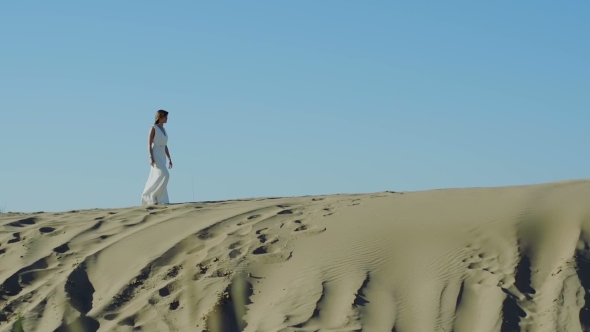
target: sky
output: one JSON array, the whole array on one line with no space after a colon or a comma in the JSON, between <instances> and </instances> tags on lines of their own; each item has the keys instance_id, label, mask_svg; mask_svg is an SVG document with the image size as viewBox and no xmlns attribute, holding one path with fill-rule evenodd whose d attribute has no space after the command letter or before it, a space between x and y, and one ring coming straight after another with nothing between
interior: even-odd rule
<instances>
[{"instance_id":1,"label":"sky","mask_svg":"<svg viewBox=\"0 0 590 332\"><path fill-rule=\"evenodd\" d=\"M169 110L168 144L174 164L168 188L171 203L275 196L294 196L533 184L590 177L590 42L590 1L351 1L347 0L297 1L46 1L4 1L0 6L0 136L0 210L27 212L138 206L149 171L148 133L157 109Z\"/></svg>"}]
</instances>

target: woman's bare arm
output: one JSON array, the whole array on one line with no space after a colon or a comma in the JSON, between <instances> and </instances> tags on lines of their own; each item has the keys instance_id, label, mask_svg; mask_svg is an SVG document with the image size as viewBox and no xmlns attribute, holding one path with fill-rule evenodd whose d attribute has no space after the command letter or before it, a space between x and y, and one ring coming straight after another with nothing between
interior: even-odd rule
<instances>
[{"instance_id":1,"label":"woman's bare arm","mask_svg":"<svg viewBox=\"0 0 590 332\"><path fill-rule=\"evenodd\" d=\"M169 150L166 144L165 148L165 152L169 160L169 164L168 168L170 169L174 166L173 165L169 152Z\"/></svg>"},{"instance_id":2,"label":"woman's bare arm","mask_svg":"<svg viewBox=\"0 0 590 332\"><path fill-rule=\"evenodd\" d=\"M155 136L155 128L153 127L151 127L148 140L148 149L150 158L150 162L153 162L154 159L153 158L152 144Z\"/></svg>"},{"instance_id":3,"label":"woman's bare arm","mask_svg":"<svg viewBox=\"0 0 590 332\"><path fill-rule=\"evenodd\" d=\"M171 161L171 158L169 152L168 146L166 144L165 148L165 152L169 160Z\"/></svg>"}]
</instances>

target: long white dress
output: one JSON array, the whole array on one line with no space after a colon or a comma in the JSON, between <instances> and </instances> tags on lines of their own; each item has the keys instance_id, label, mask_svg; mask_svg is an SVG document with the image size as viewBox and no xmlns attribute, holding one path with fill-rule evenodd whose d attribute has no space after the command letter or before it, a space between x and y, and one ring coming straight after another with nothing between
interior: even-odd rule
<instances>
[{"instance_id":1,"label":"long white dress","mask_svg":"<svg viewBox=\"0 0 590 332\"><path fill-rule=\"evenodd\" d=\"M142 195L142 205L164 204L168 204L169 200L167 190L167 186L169 179L169 172L166 166L166 157L165 150L168 140L168 136L164 134L162 130L156 125L152 125L155 129L155 133L152 145L152 152L155 163L155 166L151 166L149 176Z\"/></svg>"}]
</instances>

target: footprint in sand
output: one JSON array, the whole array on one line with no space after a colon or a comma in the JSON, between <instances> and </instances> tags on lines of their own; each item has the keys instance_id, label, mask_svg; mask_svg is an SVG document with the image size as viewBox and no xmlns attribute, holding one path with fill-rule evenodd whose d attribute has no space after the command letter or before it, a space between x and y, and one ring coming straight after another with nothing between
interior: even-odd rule
<instances>
[{"instance_id":1,"label":"footprint in sand","mask_svg":"<svg viewBox=\"0 0 590 332\"><path fill-rule=\"evenodd\" d=\"M174 301L170 303L169 308L172 311L178 309L178 308L180 305L180 304L179 300L174 300Z\"/></svg>"},{"instance_id":2,"label":"footprint in sand","mask_svg":"<svg viewBox=\"0 0 590 332\"><path fill-rule=\"evenodd\" d=\"M118 314L114 313L112 314L106 314L104 317L104 319L110 321L115 320L118 316Z\"/></svg>"},{"instance_id":3,"label":"footprint in sand","mask_svg":"<svg viewBox=\"0 0 590 332\"><path fill-rule=\"evenodd\" d=\"M170 289L170 285L166 285L166 286L160 289L159 288L158 294L162 297L166 297L170 295L171 294Z\"/></svg>"},{"instance_id":4,"label":"footprint in sand","mask_svg":"<svg viewBox=\"0 0 590 332\"><path fill-rule=\"evenodd\" d=\"M38 220L38 219L34 217L30 217L30 218L23 219L13 222L9 223L8 226L19 227L25 227L31 225L35 225Z\"/></svg>"},{"instance_id":5,"label":"footprint in sand","mask_svg":"<svg viewBox=\"0 0 590 332\"><path fill-rule=\"evenodd\" d=\"M181 269L182 271L183 267L182 265L175 265L177 266L173 266L170 270L169 269L164 279L164 280L168 280L177 277Z\"/></svg>"},{"instance_id":6,"label":"footprint in sand","mask_svg":"<svg viewBox=\"0 0 590 332\"><path fill-rule=\"evenodd\" d=\"M323 215L324 217L329 216L334 214L333 210L334 208L330 206L326 206L328 207L323 208L323 210L325 214Z\"/></svg>"},{"instance_id":7,"label":"footprint in sand","mask_svg":"<svg viewBox=\"0 0 590 332\"><path fill-rule=\"evenodd\" d=\"M266 234L262 234L257 237L257 238L260 243L263 244L267 242L273 244L279 241L277 237L275 236L268 238Z\"/></svg>"},{"instance_id":8,"label":"footprint in sand","mask_svg":"<svg viewBox=\"0 0 590 332\"><path fill-rule=\"evenodd\" d=\"M307 230L307 226L306 225L302 225L298 227L293 231L296 232Z\"/></svg>"},{"instance_id":9,"label":"footprint in sand","mask_svg":"<svg viewBox=\"0 0 590 332\"><path fill-rule=\"evenodd\" d=\"M13 235L13 239L11 239L7 242L8 244L15 243L21 241L20 233L18 232L11 234Z\"/></svg>"},{"instance_id":10,"label":"footprint in sand","mask_svg":"<svg viewBox=\"0 0 590 332\"><path fill-rule=\"evenodd\" d=\"M59 253L65 253L70 250L70 249L67 243L53 249L54 252Z\"/></svg>"},{"instance_id":11,"label":"footprint in sand","mask_svg":"<svg viewBox=\"0 0 590 332\"><path fill-rule=\"evenodd\" d=\"M215 237L215 234L210 232L210 230L206 228L205 228L196 233L196 236L201 240L206 240Z\"/></svg>"},{"instance_id":12,"label":"footprint in sand","mask_svg":"<svg viewBox=\"0 0 590 332\"><path fill-rule=\"evenodd\" d=\"M289 260L292 256L292 251L289 250L283 247L269 243L258 247L252 251L252 255L257 258L255 260L261 263L266 264L270 264L281 263Z\"/></svg>"},{"instance_id":13,"label":"footprint in sand","mask_svg":"<svg viewBox=\"0 0 590 332\"><path fill-rule=\"evenodd\" d=\"M255 249L252 253L254 255L260 255L277 252L279 250L274 249L273 246L265 245L266 246L261 246Z\"/></svg>"},{"instance_id":14,"label":"footprint in sand","mask_svg":"<svg viewBox=\"0 0 590 332\"><path fill-rule=\"evenodd\" d=\"M44 234L53 232L54 230L55 232L55 228L51 227L42 227L39 229L40 233Z\"/></svg>"},{"instance_id":15,"label":"footprint in sand","mask_svg":"<svg viewBox=\"0 0 590 332\"><path fill-rule=\"evenodd\" d=\"M500 265L498 261L497 256L493 256L485 257L487 256L481 253L477 255L472 255L468 258L462 260L463 263L468 264L467 269L477 272L480 271L486 272L494 275L498 273L502 274L500 271Z\"/></svg>"},{"instance_id":16,"label":"footprint in sand","mask_svg":"<svg viewBox=\"0 0 590 332\"><path fill-rule=\"evenodd\" d=\"M131 316L126 318L125 318L117 323L119 324L117 325L122 326L128 326L132 327L135 326L136 322L135 323L136 319L135 316Z\"/></svg>"},{"instance_id":17,"label":"footprint in sand","mask_svg":"<svg viewBox=\"0 0 590 332\"><path fill-rule=\"evenodd\" d=\"M230 251L228 255L229 255L230 259L234 259L238 257L242 254L240 250L239 249L235 249L231 251Z\"/></svg>"},{"instance_id":18,"label":"footprint in sand","mask_svg":"<svg viewBox=\"0 0 590 332\"><path fill-rule=\"evenodd\" d=\"M359 199L354 199L349 202L352 203L348 206L357 206L361 204L361 200Z\"/></svg>"},{"instance_id":19,"label":"footprint in sand","mask_svg":"<svg viewBox=\"0 0 590 332\"><path fill-rule=\"evenodd\" d=\"M215 270L208 278L225 278L231 275L232 274L231 270L222 268L222 269Z\"/></svg>"},{"instance_id":20,"label":"footprint in sand","mask_svg":"<svg viewBox=\"0 0 590 332\"><path fill-rule=\"evenodd\" d=\"M193 280L199 280L204 277L205 277L207 273L209 270L209 266L205 264L201 263L200 263L196 265L197 271L197 273L193 276Z\"/></svg>"},{"instance_id":21,"label":"footprint in sand","mask_svg":"<svg viewBox=\"0 0 590 332\"><path fill-rule=\"evenodd\" d=\"M326 228L322 228L318 227L318 226L305 224L302 220L295 220L287 224L287 228L292 230L292 234L299 234L312 235L321 233L326 230Z\"/></svg>"},{"instance_id":22,"label":"footprint in sand","mask_svg":"<svg viewBox=\"0 0 590 332\"><path fill-rule=\"evenodd\" d=\"M227 248L231 250L234 249L235 249L242 246L242 243L239 241L233 243Z\"/></svg>"},{"instance_id":23,"label":"footprint in sand","mask_svg":"<svg viewBox=\"0 0 590 332\"><path fill-rule=\"evenodd\" d=\"M197 273L193 276L193 280L199 280L203 278L218 277L220 273L216 270L220 258L215 257L215 258L206 259L196 265ZM210 271L214 271L211 274Z\"/></svg>"},{"instance_id":24,"label":"footprint in sand","mask_svg":"<svg viewBox=\"0 0 590 332\"><path fill-rule=\"evenodd\" d=\"M249 216L245 221L241 221L236 225L240 226L253 222L257 219L261 217L261 215L259 214Z\"/></svg>"}]
</instances>

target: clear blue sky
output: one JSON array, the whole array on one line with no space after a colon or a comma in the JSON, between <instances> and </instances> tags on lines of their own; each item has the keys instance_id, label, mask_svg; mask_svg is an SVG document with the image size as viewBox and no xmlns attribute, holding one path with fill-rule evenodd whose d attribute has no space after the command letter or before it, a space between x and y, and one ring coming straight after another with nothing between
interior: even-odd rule
<instances>
[{"instance_id":1,"label":"clear blue sky","mask_svg":"<svg viewBox=\"0 0 590 332\"><path fill-rule=\"evenodd\" d=\"M0 99L2 153L0 159L0 208L22 212L137 206L149 171L146 135L157 109L169 110L169 145L174 163L169 188L171 202L191 202L193 178L195 201L253 197L419 190L439 188L529 184L590 177L590 42L590 1L331 1L63 1L6 1L0 5Z\"/></svg>"}]
</instances>

